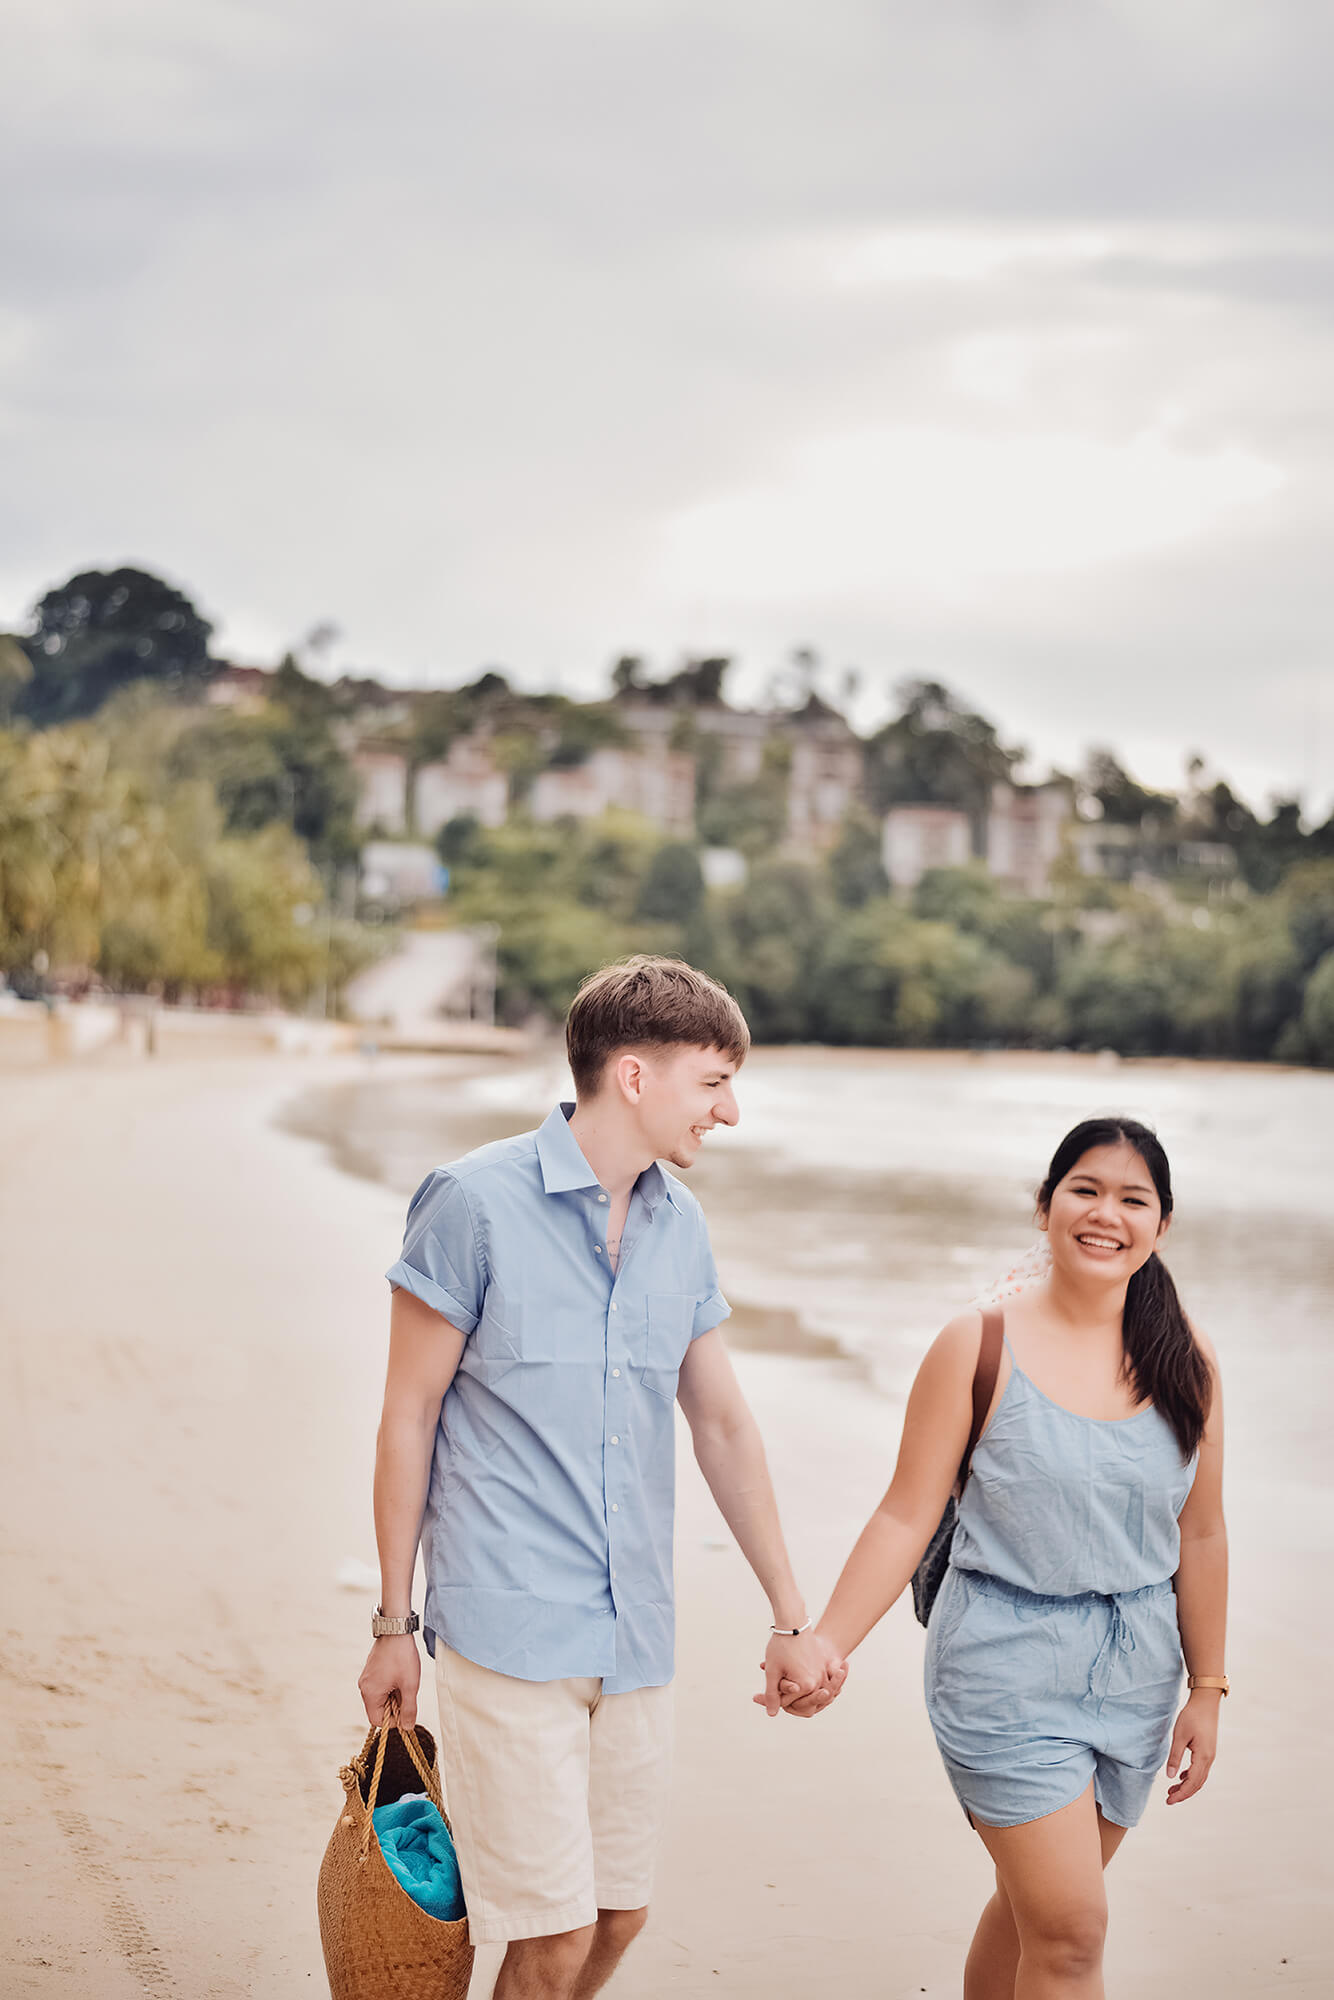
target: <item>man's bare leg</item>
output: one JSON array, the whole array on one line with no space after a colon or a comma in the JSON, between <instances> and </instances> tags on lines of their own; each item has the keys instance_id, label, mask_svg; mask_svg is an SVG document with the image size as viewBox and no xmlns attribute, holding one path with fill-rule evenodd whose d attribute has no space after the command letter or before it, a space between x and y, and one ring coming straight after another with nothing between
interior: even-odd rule
<instances>
[{"instance_id":1,"label":"man's bare leg","mask_svg":"<svg viewBox=\"0 0 1334 2000\"><path fill-rule=\"evenodd\" d=\"M512 1941L509 1945L494 1990L493 2000L574 2000L580 1975L588 1958L598 1926L590 1925L550 1936Z\"/></svg>"},{"instance_id":2,"label":"man's bare leg","mask_svg":"<svg viewBox=\"0 0 1334 2000\"><path fill-rule=\"evenodd\" d=\"M629 1946L642 1930L647 1918L647 1908L632 1910L599 1910L592 1945L573 1990L572 2000L590 2000L603 1989Z\"/></svg>"}]
</instances>

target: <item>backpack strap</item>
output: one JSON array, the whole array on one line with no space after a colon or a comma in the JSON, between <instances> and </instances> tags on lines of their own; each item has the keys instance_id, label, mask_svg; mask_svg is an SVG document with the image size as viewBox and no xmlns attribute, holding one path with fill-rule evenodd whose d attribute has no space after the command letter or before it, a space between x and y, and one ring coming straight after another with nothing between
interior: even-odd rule
<instances>
[{"instance_id":1,"label":"backpack strap","mask_svg":"<svg viewBox=\"0 0 1334 2000\"><path fill-rule=\"evenodd\" d=\"M981 1434L992 1399L998 1375L1004 1327L1004 1316L1001 1309L985 1308L982 1315L982 1332L972 1386L972 1419L967 1446L960 1465L958 1487L961 1492L969 1474L972 1456Z\"/></svg>"}]
</instances>

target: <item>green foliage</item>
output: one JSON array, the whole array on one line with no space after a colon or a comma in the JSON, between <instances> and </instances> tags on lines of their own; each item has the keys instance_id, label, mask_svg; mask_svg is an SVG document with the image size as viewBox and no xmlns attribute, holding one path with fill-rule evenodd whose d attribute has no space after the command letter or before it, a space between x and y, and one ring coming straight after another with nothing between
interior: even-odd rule
<instances>
[{"instance_id":1,"label":"green foliage","mask_svg":"<svg viewBox=\"0 0 1334 2000\"><path fill-rule=\"evenodd\" d=\"M830 876L835 895L840 903L849 908L858 908L872 898L885 895L890 887L882 864L880 827L864 807L854 806L846 817L839 841L829 856Z\"/></svg>"},{"instance_id":2,"label":"green foliage","mask_svg":"<svg viewBox=\"0 0 1334 2000\"><path fill-rule=\"evenodd\" d=\"M568 768L580 766L597 749L622 747L630 741L629 733L611 703L579 703L563 699L553 719L556 725L556 739L547 760L552 768Z\"/></svg>"},{"instance_id":3,"label":"green foliage","mask_svg":"<svg viewBox=\"0 0 1334 2000\"><path fill-rule=\"evenodd\" d=\"M931 803L953 806L966 812L979 827L996 781L1007 779L1022 753L1002 746L994 726L982 716L964 708L947 688L936 682L909 681L898 690L902 713L873 736L867 746L867 781L872 809L879 814L898 803Z\"/></svg>"},{"instance_id":4,"label":"green foliage","mask_svg":"<svg viewBox=\"0 0 1334 2000\"><path fill-rule=\"evenodd\" d=\"M1106 749L1096 749L1089 754L1081 782L1085 791L1098 802L1103 818L1111 824L1140 828L1149 820L1170 821L1175 817L1178 803L1174 795L1155 792L1140 785L1124 770L1114 755Z\"/></svg>"},{"instance_id":5,"label":"green foliage","mask_svg":"<svg viewBox=\"0 0 1334 2000\"><path fill-rule=\"evenodd\" d=\"M659 847L653 856L639 894L636 915L644 919L685 924L699 912L704 899L705 886L696 849L686 843L676 842Z\"/></svg>"},{"instance_id":6,"label":"green foliage","mask_svg":"<svg viewBox=\"0 0 1334 2000\"><path fill-rule=\"evenodd\" d=\"M119 699L106 729L80 724L22 736L0 733L0 968L22 973L43 950L54 968L92 971L117 990L160 989L169 996L218 985L292 1003L349 975L375 948L357 927L327 921L324 886L302 838L275 821L255 831L228 831L224 809L207 777L171 771L169 751L191 735L180 714L134 697Z\"/></svg>"},{"instance_id":7,"label":"green foliage","mask_svg":"<svg viewBox=\"0 0 1334 2000\"><path fill-rule=\"evenodd\" d=\"M770 853L780 845L786 829L788 812L788 783L792 746L781 737L772 737L764 744L762 768L758 776L747 783L724 785L721 776L722 746L715 737L718 748L713 758L704 760L708 776L706 786L697 788L696 826L700 840L706 845L736 848L754 860Z\"/></svg>"},{"instance_id":8,"label":"green foliage","mask_svg":"<svg viewBox=\"0 0 1334 2000\"><path fill-rule=\"evenodd\" d=\"M151 680L162 690L176 692L201 686L212 670L207 651L212 628L186 596L153 575L130 567L109 572L87 571L45 594L35 608L26 649L33 671L15 706L41 728L90 715L116 690L138 680Z\"/></svg>"},{"instance_id":9,"label":"green foliage","mask_svg":"<svg viewBox=\"0 0 1334 2000\"><path fill-rule=\"evenodd\" d=\"M1306 985L1301 1016L1301 1030L1304 1052L1309 1060L1326 1067L1334 1067L1334 948L1323 955L1316 965Z\"/></svg>"},{"instance_id":10,"label":"green foliage","mask_svg":"<svg viewBox=\"0 0 1334 2000\"><path fill-rule=\"evenodd\" d=\"M205 712L194 725L181 731L172 748L168 765L174 777L202 779L214 787L230 833L255 832L274 823L288 824L321 862L344 863L355 854L358 842L355 827L356 784L349 761L336 740L322 685L308 681L294 668L286 683L287 701L255 716Z\"/></svg>"},{"instance_id":11,"label":"green foliage","mask_svg":"<svg viewBox=\"0 0 1334 2000\"><path fill-rule=\"evenodd\" d=\"M15 714L20 699L33 679L33 668L27 653L18 639L12 635L0 634L0 727L7 726Z\"/></svg>"},{"instance_id":12,"label":"green foliage","mask_svg":"<svg viewBox=\"0 0 1334 2000\"><path fill-rule=\"evenodd\" d=\"M895 1045L960 1044L1024 1039L1024 1012L1033 992L1031 976L987 949L979 940L944 922L921 920L885 898L869 904L838 926L828 944L822 968L819 1016L823 1039L839 1043Z\"/></svg>"},{"instance_id":13,"label":"green foliage","mask_svg":"<svg viewBox=\"0 0 1334 2000\"><path fill-rule=\"evenodd\" d=\"M1303 971L1311 971L1334 947L1334 860L1313 860L1300 862L1284 879L1280 899L1287 920L1298 962Z\"/></svg>"}]
</instances>

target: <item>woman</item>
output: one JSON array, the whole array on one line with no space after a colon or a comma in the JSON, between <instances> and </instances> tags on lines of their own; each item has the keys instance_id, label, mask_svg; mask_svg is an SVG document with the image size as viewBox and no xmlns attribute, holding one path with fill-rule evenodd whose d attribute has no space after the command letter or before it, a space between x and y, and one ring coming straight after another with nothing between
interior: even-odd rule
<instances>
[{"instance_id":1,"label":"woman","mask_svg":"<svg viewBox=\"0 0 1334 2000\"><path fill-rule=\"evenodd\" d=\"M926 1667L927 1707L951 1784L995 1864L997 1889L980 1919L965 1968L965 2000L1055 2000L1101 1996L1106 1904L1101 1872L1143 1810L1166 1752L1171 1805L1198 1793L1214 1759L1222 1698L1227 1554L1221 1501L1222 1407L1214 1351L1187 1319L1157 1251L1174 1207L1167 1157L1153 1132L1129 1120L1097 1119L1078 1125L1060 1145L1038 1196L1038 1219L1051 1247L1048 1275L1006 1303L997 1382L960 1505L947 1571L929 1620ZM820 1626L844 1655L862 1640L906 1586L940 1517L968 1441L981 1336L980 1314L970 1311L946 1326L923 1361L908 1404L894 1481L851 1554ZM1191 1690L1173 1729L1183 1654Z\"/></svg>"}]
</instances>

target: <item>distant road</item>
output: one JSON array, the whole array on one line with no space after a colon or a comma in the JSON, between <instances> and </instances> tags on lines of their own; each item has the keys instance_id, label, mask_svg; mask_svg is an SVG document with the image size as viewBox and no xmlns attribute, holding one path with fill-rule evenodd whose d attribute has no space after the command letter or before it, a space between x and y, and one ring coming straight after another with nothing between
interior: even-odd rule
<instances>
[{"instance_id":1,"label":"distant road","mask_svg":"<svg viewBox=\"0 0 1334 2000\"><path fill-rule=\"evenodd\" d=\"M488 931L456 930L404 933L400 949L359 975L347 987L345 1004L352 1019L368 1023L389 1024L400 1036L448 1019L489 1021L492 1017L494 944Z\"/></svg>"}]
</instances>

